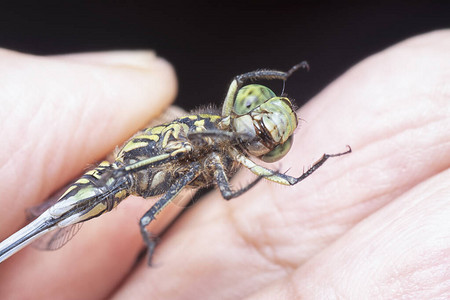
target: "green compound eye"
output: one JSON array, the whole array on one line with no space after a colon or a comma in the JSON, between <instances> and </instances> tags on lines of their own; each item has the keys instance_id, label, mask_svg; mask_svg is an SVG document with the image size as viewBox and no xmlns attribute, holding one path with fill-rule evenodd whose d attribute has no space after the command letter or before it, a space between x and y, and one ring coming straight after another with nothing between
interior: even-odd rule
<instances>
[{"instance_id":1,"label":"green compound eye","mask_svg":"<svg viewBox=\"0 0 450 300\"><path fill-rule=\"evenodd\" d=\"M265 86L257 84L251 84L241 88L238 93L233 107L234 111L237 115L244 115L268 100L276 96L272 90Z\"/></svg>"},{"instance_id":2,"label":"green compound eye","mask_svg":"<svg viewBox=\"0 0 450 300\"><path fill-rule=\"evenodd\" d=\"M271 151L264 155L260 157L259 157L262 161L270 163L274 162L280 159L286 155L289 151L292 145L293 138L292 134L286 141L286 142L277 146Z\"/></svg>"}]
</instances>

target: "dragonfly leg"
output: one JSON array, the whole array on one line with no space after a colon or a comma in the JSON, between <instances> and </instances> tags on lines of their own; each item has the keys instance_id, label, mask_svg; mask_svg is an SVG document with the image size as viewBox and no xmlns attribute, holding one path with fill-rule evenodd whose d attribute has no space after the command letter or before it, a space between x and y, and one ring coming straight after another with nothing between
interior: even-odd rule
<instances>
[{"instance_id":1,"label":"dragonfly leg","mask_svg":"<svg viewBox=\"0 0 450 300\"><path fill-rule=\"evenodd\" d=\"M151 265L151 261L152 257L156 244L156 237L149 232L146 228L152 221L156 219L156 215L162 211L180 192L182 189L198 176L201 171L201 165L198 163L192 163L191 166L190 171L185 174L175 182L161 198L146 212L140 220L140 229L143 240L147 247L149 255L148 260L148 264Z\"/></svg>"},{"instance_id":2,"label":"dragonfly leg","mask_svg":"<svg viewBox=\"0 0 450 300\"><path fill-rule=\"evenodd\" d=\"M238 155L236 158L241 164L247 168L256 175L280 184L287 185L294 185L303 180L314 172L327 161L330 157L336 157L351 153L352 149L348 145L348 150L344 152L333 154L325 154L305 172L301 176L297 177L290 176L285 174L274 171L258 165L252 161L248 158L242 155Z\"/></svg>"},{"instance_id":3,"label":"dragonfly leg","mask_svg":"<svg viewBox=\"0 0 450 300\"><path fill-rule=\"evenodd\" d=\"M215 171L214 173L217 184L222 195L224 199L229 200L237 197L244 193L250 189L258 183L265 176L260 176L244 187L238 190L234 191L231 188L222 162L219 156L216 154L213 158L213 167Z\"/></svg>"},{"instance_id":4,"label":"dragonfly leg","mask_svg":"<svg viewBox=\"0 0 450 300\"><path fill-rule=\"evenodd\" d=\"M251 72L246 73L236 76L230 85L225 99L222 111L222 116L228 116L231 112L234 103L239 90L239 89L243 87L246 82L258 80L281 80L285 81L293 73L298 69L303 68L309 70L309 66L307 62L303 61L293 67L287 72L272 70L259 70Z\"/></svg>"}]
</instances>

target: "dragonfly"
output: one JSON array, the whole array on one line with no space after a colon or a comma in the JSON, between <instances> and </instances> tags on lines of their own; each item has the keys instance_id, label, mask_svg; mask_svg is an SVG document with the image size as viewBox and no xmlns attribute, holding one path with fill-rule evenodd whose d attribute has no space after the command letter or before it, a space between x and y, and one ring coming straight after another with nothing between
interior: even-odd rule
<instances>
[{"instance_id":1,"label":"dragonfly","mask_svg":"<svg viewBox=\"0 0 450 300\"><path fill-rule=\"evenodd\" d=\"M269 69L262 69L235 76L230 85L221 110L208 109L185 115L168 122L141 130L128 140L114 156L112 161L105 160L70 185L54 204L47 206L37 218L0 243L0 263L24 247L38 240L44 249L57 249L66 243L77 231L80 224L110 211L130 195L135 195L145 198L161 196L142 217L139 222L140 231L148 253L148 261L150 265L158 237L146 228L185 188L197 189L216 185L224 199L229 200L237 197L249 190L262 179L289 186L295 185L309 176L325 163L329 158L341 156L352 152L350 145L345 152L324 155L297 178L265 167L255 162L253 157L269 164L278 161L288 153L292 145L294 132L298 125L298 118L291 101L285 94L278 96L267 86L255 83L264 80L280 80L284 83L297 69L309 69L308 63L304 61L294 66L286 72ZM245 167L257 176L254 180L240 189L234 190L230 185L229 180L241 167Z\"/></svg>"}]
</instances>

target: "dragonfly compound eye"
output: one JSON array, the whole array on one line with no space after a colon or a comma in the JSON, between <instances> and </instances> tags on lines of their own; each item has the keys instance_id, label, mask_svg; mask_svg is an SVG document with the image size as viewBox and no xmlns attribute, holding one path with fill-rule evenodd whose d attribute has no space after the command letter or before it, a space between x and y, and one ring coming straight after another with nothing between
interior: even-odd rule
<instances>
[{"instance_id":1,"label":"dragonfly compound eye","mask_svg":"<svg viewBox=\"0 0 450 300\"><path fill-rule=\"evenodd\" d=\"M284 157L289 151L292 145L293 136L291 135L286 142L277 146L271 151L263 156L259 157L262 161L270 163L274 162Z\"/></svg>"},{"instance_id":2,"label":"dragonfly compound eye","mask_svg":"<svg viewBox=\"0 0 450 300\"><path fill-rule=\"evenodd\" d=\"M265 86L257 84L253 84L242 87L238 92L233 108L234 113L238 115L243 115L249 112L270 99L276 96L272 90Z\"/></svg>"},{"instance_id":3,"label":"dragonfly compound eye","mask_svg":"<svg viewBox=\"0 0 450 300\"><path fill-rule=\"evenodd\" d=\"M250 154L269 162L278 160L286 154L290 148L290 141L288 142L298 124L296 113L293 110L291 102L286 97L272 97L246 114L241 116L235 117L233 121L233 126L235 131L247 137L245 147Z\"/></svg>"},{"instance_id":4,"label":"dragonfly compound eye","mask_svg":"<svg viewBox=\"0 0 450 300\"><path fill-rule=\"evenodd\" d=\"M260 118L260 127L264 129L266 134L277 145L284 143L294 132L298 124L297 116L293 109L292 105L289 99L284 97L273 97L258 107L258 115L255 114L254 119L259 120Z\"/></svg>"}]
</instances>

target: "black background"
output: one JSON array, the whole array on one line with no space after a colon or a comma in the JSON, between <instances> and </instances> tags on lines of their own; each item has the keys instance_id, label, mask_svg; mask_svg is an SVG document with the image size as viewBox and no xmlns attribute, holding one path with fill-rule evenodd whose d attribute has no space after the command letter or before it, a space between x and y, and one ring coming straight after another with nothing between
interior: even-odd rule
<instances>
[{"instance_id":1,"label":"black background","mask_svg":"<svg viewBox=\"0 0 450 300\"><path fill-rule=\"evenodd\" d=\"M289 4L279 1L262 1L234 3L227 1L198 1L194 4L165 1L150 1L78 2L72 5L66 3L56 5L43 2L30 3L18 1L13 5L0 5L0 47L41 55L120 49L152 49L175 65L179 79L179 95L176 100L177 104L187 109L210 103L221 104L228 85L234 75L261 68L271 68L287 70L293 65L306 59L311 65L310 73L298 72L291 80L296 80L296 84L287 85L287 93L296 99L297 105L301 105L347 69L362 59L408 37L450 26L450 4L412 1L383 4L318 3L314 1L306 1ZM281 89L281 84L274 89L277 94Z\"/></svg>"}]
</instances>

